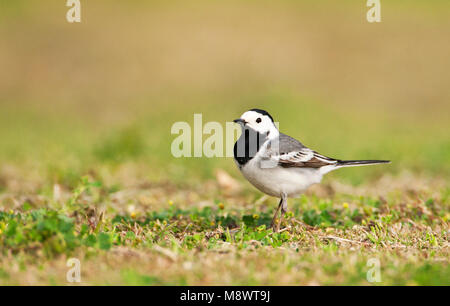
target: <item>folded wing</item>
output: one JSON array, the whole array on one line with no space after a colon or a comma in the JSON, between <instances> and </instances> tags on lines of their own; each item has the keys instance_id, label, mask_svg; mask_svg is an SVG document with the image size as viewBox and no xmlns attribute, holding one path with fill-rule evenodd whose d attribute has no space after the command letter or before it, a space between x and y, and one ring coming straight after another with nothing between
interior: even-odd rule
<instances>
[{"instance_id":1,"label":"folded wing","mask_svg":"<svg viewBox=\"0 0 450 306\"><path fill-rule=\"evenodd\" d=\"M308 148L295 139L287 135L280 133L280 136L278 140L273 140L269 143L267 153L267 158L277 161L279 166L286 167L320 168L325 166L336 165L339 161L339 160L327 157L316 152Z\"/></svg>"}]
</instances>

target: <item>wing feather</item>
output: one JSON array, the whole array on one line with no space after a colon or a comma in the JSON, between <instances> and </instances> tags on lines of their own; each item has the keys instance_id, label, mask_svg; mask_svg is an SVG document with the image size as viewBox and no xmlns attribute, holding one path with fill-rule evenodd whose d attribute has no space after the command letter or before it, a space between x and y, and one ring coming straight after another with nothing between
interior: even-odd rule
<instances>
[{"instance_id":1,"label":"wing feather","mask_svg":"<svg viewBox=\"0 0 450 306\"><path fill-rule=\"evenodd\" d=\"M279 142L277 151L275 143L269 144L267 152L268 156L267 157L272 160L277 161L279 165L283 167L312 168L319 168L330 165L337 164L339 160L322 155L308 148L292 137L280 133Z\"/></svg>"}]
</instances>

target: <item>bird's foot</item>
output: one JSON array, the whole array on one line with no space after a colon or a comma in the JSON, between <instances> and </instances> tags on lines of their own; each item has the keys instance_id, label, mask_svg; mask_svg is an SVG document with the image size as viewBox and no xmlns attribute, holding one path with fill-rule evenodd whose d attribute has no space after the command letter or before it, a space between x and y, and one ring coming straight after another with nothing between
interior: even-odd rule
<instances>
[{"instance_id":1,"label":"bird's foot","mask_svg":"<svg viewBox=\"0 0 450 306\"><path fill-rule=\"evenodd\" d=\"M280 220L276 219L275 219L273 220L272 221L271 226L273 230L274 233L279 232L280 228Z\"/></svg>"}]
</instances>

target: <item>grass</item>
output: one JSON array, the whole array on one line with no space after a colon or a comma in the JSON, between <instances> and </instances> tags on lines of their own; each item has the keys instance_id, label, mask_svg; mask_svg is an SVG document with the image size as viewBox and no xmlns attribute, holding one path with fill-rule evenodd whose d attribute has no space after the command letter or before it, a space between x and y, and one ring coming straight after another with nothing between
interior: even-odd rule
<instances>
[{"instance_id":1,"label":"grass","mask_svg":"<svg viewBox=\"0 0 450 306\"><path fill-rule=\"evenodd\" d=\"M449 249L448 245L450 190L445 188L439 192L420 192L408 195L391 193L388 198L352 195L338 192L327 198L309 194L291 202L290 211L280 233L274 233L269 227L274 208L273 201L263 199L254 206L255 194L244 196L225 196L214 186L215 202L205 195L204 199L194 187L183 189L168 185L145 187L131 191L118 190L84 177L74 191L66 193L56 190L52 198L28 199L13 210L6 210L0 213L0 240L2 255L0 281L4 284L31 284L39 280L39 284L64 284L66 269L65 260L74 256L82 262L82 280L84 284L112 284L167 285L180 284L203 285L221 284L240 285L259 285L338 284L367 285L368 260L374 258L380 261L382 285L419 285L448 284L450 272L448 264ZM199 204L188 204L190 199ZM328 192L337 187L328 186ZM167 193L162 197L161 190Z\"/></svg>"},{"instance_id":2,"label":"grass","mask_svg":"<svg viewBox=\"0 0 450 306\"><path fill-rule=\"evenodd\" d=\"M125 4L121 2L89 3L83 10L83 23L75 25L64 22L65 7L55 1L44 5L37 1L14 1L0 9L0 62L8 73L0 74L0 285L66 285L67 259L78 258L81 264L81 284L113 285L449 285L450 151L448 113L450 109L448 42L447 4L443 1L431 4L424 1L383 3L383 23L376 25L363 23L363 6L346 2L342 8L330 2L327 8L286 0L276 4L234 1L227 4L196 2L191 5L154 3ZM179 121L193 122L193 113L203 113L203 121L227 122L253 107L266 109L279 121L281 130L323 154L344 159L391 159L393 164L340 170L328 175L322 183L296 199L290 199L288 217L278 234L268 227L278 200L265 197L244 180L230 158L174 158L170 153L172 123ZM381 283L370 283L366 278L374 259L380 263Z\"/></svg>"}]
</instances>

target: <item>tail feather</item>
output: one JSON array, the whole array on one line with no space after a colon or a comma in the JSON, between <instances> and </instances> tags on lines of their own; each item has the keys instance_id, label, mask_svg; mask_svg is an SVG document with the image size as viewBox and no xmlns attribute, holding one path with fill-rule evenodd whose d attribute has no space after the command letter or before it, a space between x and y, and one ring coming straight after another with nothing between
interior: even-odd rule
<instances>
[{"instance_id":1,"label":"tail feather","mask_svg":"<svg viewBox=\"0 0 450 306\"><path fill-rule=\"evenodd\" d=\"M343 167L362 166L366 165L379 164L390 163L390 161L386 160L336 160L338 161L334 164L330 165L321 167L320 170L321 174L323 175L330 172Z\"/></svg>"},{"instance_id":2,"label":"tail feather","mask_svg":"<svg viewBox=\"0 0 450 306\"><path fill-rule=\"evenodd\" d=\"M337 162L336 166L338 167L357 166L368 165L375 164L379 164L390 163L390 161L388 160L341 160Z\"/></svg>"}]
</instances>

